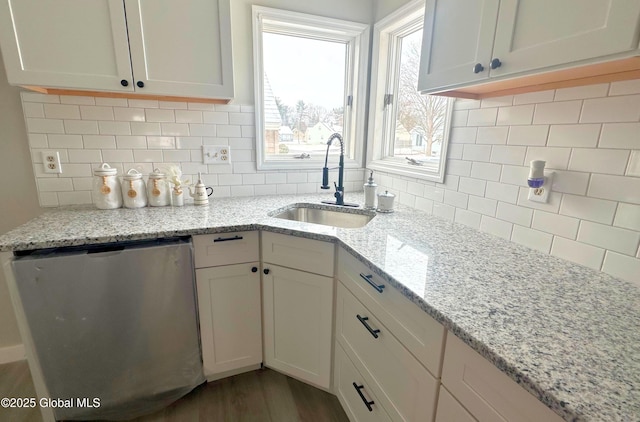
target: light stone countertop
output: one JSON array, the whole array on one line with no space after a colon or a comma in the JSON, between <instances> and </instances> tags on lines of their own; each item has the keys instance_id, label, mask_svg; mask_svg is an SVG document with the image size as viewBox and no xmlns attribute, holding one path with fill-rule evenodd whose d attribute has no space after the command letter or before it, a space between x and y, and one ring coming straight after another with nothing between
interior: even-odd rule
<instances>
[{"instance_id":1,"label":"light stone countertop","mask_svg":"<svg viewBox=\"0 0 640 422\"><path fill-rule=\"evenodd\" d=\"M89 207L74 207L54 209L0 237L0 251L26 250L174 236L250 230L264 230L335 242L345 248L393 286L548 406L568 421L640 421L640 287L590 269L404 206L397 206L394 214L378 214L365 228L344 229L271 218L270 212L294 203L317 203L328 195L280 195L275 196L213 199L208 207L122 209L102 211ZM346 200L363 203L362 193L347 193Z\"/></svg>"}]
</instances>

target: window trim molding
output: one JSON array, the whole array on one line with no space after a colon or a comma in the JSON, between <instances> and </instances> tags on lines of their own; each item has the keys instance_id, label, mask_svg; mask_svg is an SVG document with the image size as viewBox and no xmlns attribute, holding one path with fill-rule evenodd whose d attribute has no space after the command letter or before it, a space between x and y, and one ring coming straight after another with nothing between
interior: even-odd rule
<instances>
[{"instance_id":1,"label":"window trim molding","mask_svg":"<svg viewBox=\"0 0 640 422\"><path fill-rule=\"evenodd\" d=\"M447 149L451 123L450 118L453 107L453 101L449 98L447 106L447 119L444 130L444 142L441 148L439 168L437 172L431 171L406 163L400 159L388 156L388 143L385 138L385 133L391 129L384 122L389 118L390 110L383 105L388 86L397 73L398 61L394 61L394 67L389 64L392 51L392 43L397 38L397 34L404 31L416 17L417 14L424 14L425 0L414 0L383 18L374 25L373 33L369 112L366 166L370 169L442 183L445 175ZM394 101L393 111L396 107Z\"/></svg>"},{"instance_id":2,"label":"window trim molding","mask_svg":"<svg viewBox=\"0 0 640 422\"><path fill-rule=\"evenodd\" d=\"M353 97L353 110L348 117L349 123L344 125L343 137L350 140L345 156L345 168L362 168L365 158L365 143L368 90L368 73L370 26L366 24L290 11L253 5L252 10L254 82L256 159L257 171L305 169L319 169L324 163L324 156L311 159L267 160L264 148L264 119L262 110L264 87L264 76L262 34L264 27L275 29L285 32L289 27L293 34L298 34L296 28L304 29L307 33L314 32L309 27L318 29L317 34L319 39L325 36L329 39L352 39L353 44L347 58L347 65L354 69L345 80L345 92Z\"/></svg>"}]
</instances>

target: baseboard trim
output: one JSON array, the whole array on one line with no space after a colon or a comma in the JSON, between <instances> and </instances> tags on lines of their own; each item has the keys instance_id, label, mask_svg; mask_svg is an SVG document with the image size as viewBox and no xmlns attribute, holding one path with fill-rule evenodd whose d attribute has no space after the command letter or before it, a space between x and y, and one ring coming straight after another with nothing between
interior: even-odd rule
<instances>
[{"instance_id":1,"label":"baseboard trim","mask_svg":"<svg viewBox=\"0 0 640 422\"><path fill-rule=\"evenodd\" d=\"M0 364L2 364L14 362L24 360L26 359L26 355L24 345L21 344L13 346L5 347L0 348Z\"/></svg>"}]
</instances>

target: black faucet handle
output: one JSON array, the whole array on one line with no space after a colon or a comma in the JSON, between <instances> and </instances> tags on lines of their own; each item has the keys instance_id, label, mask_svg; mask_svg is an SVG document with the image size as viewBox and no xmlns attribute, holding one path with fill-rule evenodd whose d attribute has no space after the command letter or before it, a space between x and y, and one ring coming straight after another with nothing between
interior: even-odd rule
<instances>
[{"instance_id":1,"label":"black faucet handle","mask_svg":"<svg viewBox=\"0 0 640 422\"><path fill-rule=\"evenodd\" d=\"M323 178L322 182L321 189L330 189L329 182L329 177L328 173L329 171L328 167L325 166L323 169Z\"/></svg>"}]
</instances>

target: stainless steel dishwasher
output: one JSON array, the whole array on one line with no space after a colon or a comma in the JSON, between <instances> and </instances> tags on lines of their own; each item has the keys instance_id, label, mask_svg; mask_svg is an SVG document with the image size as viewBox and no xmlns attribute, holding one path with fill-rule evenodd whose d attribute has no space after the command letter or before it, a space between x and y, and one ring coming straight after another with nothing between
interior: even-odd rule
<instances>
[{"instance_id":1,"label":"stainless steel dishwasher","mask_svg":"<svg viewBox=\"0 0 640 422\"><path fill-rule=\"evenodd\" d=\"M108 245L85 248L66 248L37 251L24 256L16 256L13 265L19 292L50 398L68 400L74 406L54 408L56 419L72 420L103 419L128 419L158 410L186 394L204 381L198 331L191 240L171 239ZM90 406L97 397L100 406Z\"/></svg>"}]
</instances>

